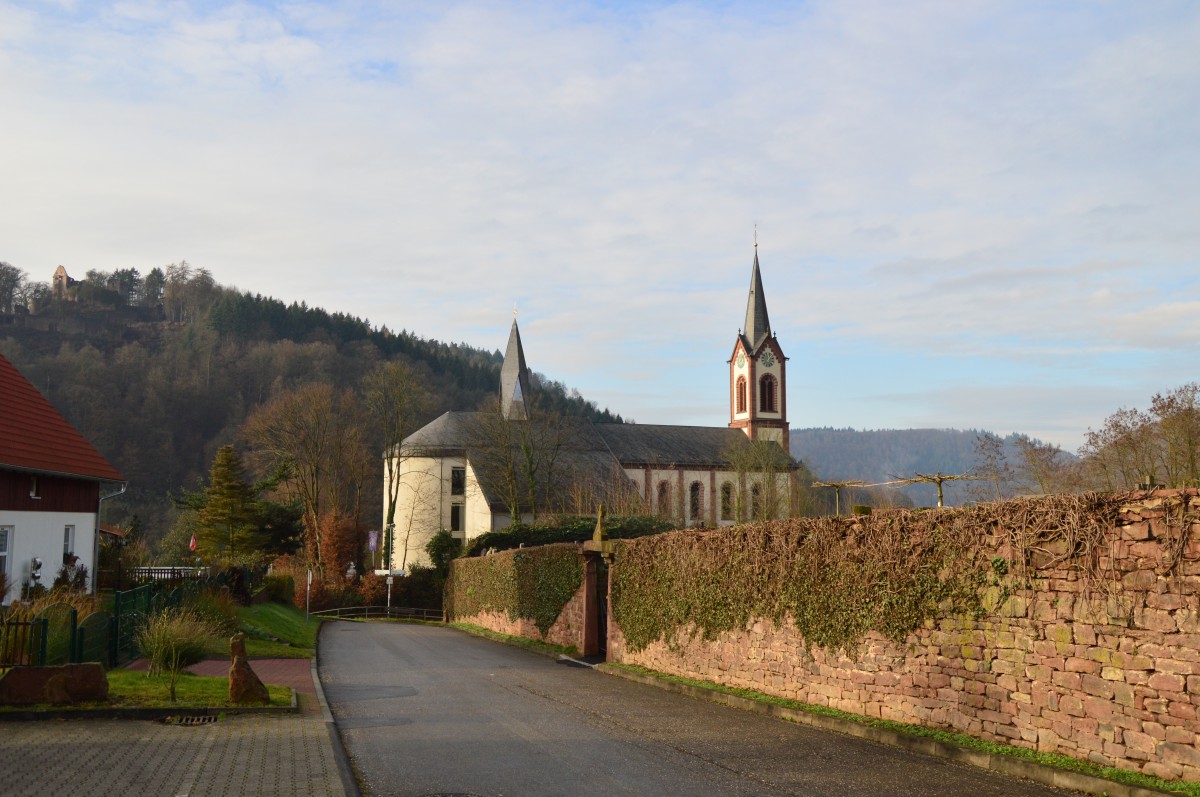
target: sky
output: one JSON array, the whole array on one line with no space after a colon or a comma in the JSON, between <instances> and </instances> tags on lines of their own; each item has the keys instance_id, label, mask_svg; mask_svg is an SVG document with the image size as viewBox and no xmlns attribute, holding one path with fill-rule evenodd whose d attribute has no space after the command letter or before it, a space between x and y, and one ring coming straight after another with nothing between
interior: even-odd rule
<instances>
[{"instance_id":1,"label":"sky","mask_svg":"<svg viewBox=\"0 0 1200 797\"><path fill-rule=\"evenodd\" d=\"M1074 449L1118 407L1147 407L1151 396L1200 377L1200 2L1026 2L1022 1L654 2L0 2L0 258L45 281L60 263L71 273L187 262L207 268L221 284L349 313L427 337L503 350L515 305L530 367L639 423L718 425L729 421L728 360L744 315L756 234L771 324L788 358L788 412L792 427L967 428L1026 433Z\"/></svg>"}]
</instances>

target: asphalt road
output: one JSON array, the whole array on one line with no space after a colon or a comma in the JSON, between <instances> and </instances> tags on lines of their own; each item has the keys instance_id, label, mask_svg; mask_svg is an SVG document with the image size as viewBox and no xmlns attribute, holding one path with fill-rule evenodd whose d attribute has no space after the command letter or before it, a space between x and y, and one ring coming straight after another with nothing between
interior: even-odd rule
<instances>
[{"instance_id":1,"label":"asphalt road","mask_svg":"<svg viewBox=\"0 0 1200 797\"><path fill-rule=\"evenodd\" d=\"M375 623L327 623L322 630L319 669L325 693L351 758L371 796L480 795L486 797L643 796L806 795L907 795L959 797L1063 795L1067 793L960 765L695 700L436 626Z\"/></svg>"}]
</instances>

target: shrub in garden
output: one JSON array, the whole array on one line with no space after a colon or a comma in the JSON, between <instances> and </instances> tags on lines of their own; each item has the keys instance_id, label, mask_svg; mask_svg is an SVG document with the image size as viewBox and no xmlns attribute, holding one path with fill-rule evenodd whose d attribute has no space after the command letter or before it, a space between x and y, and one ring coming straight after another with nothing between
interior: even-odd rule
<instances>
[{"instance_id":1,"label":"shrub in garden","mask_svg":"<svg viewBox=\"0 0 1200 797\"><path fill-rule=\"evenodd\" d=\"M62 565L52 585L52 592L60 590L71 590L79 592L86 592L88 576L87 566L75 563Z\"/></svg>"},{"instance_id":2,"label":"shrub in garden","mask_svg":"<svg viewBox=\"0 0 1200 797\"><path fill-rule=\"evenodd\" d=\"M166 674L168 678L171 702L176 702L176 686L179 675L185 668L204 659L207 640L218 632L195 612L185 608L164 610L151 615L137 634L137 645L150 664L149 675Z\"/></svg>"},{"instance_id":3,"label":"shrub in garden","mask_svg":"<svg viewBox=\"0 0 1200 797\"><path fill-rule=\"evenodd\" d=\"M377 575L373 573L368 573L359 580L357 587L363 605L370 606L381 606L387 603L387 588L386 577ZM395 591L393 587L393 597L395 597Z\"/></svg>"},{"instance_id":4,"label":"shrub in garden","mask_svg":"<svg viewBox=\"0 0 1200 797\"><path fill-rule=\"evenodd\" d=\"M279 603L292 603L295 591L295 585L293 576L289 574L278 574L266 576L263 581L263 591L268 601Z\"/></svg>"},{"instance_id":5,"label":"shrub in garden","mask_svg":"<svg viewBox=\"0 0 1200 797\"><path fill-rule=\"evenodd\" d=\"M232 633L238 627L237 604L228 590L217 588L206 588L198 592L187 596L184 600L184 607L210 626L217 633Z\"/></svg>"}]
</instances>

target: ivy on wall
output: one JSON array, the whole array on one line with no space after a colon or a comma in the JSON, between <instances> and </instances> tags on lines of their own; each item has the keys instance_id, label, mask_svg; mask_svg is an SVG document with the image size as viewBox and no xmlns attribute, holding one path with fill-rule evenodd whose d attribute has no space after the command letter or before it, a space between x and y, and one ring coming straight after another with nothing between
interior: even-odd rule
<instances>
[{"instance_id":1,"label":"ivy on wall","mask_svg":"<svg viewBox=\"0 0 1200 797\"><path fill-rule=\"evenodd\" d=\"M1082 578L1097 578L1093 553L1115 523L1125 496L1090 493L991 503L962 509L890 511L846 518L805 518L740 526L725 530L674 533L618 542L612 577L612 613L631 651L637 652L656 640L672 643L678 632L691 632L709 640L761 618L792 623L809 644L850 652L872 630L898 643L926 621L945 614L984 614L997 608L998 601L984 601L986 586L1026 584L1046 551L1059 551L1078 565Z\"/></svg>"},{"instance_id":2,"label":"ivy on wall","mask_svg":"<svg viewBox=\"0 0 1200 797\"><path fill-rule=\"evenodd\" d=\"M450 616L456 619L468 618L488 611L504 613L512 620L531 619L544 636L584 581L584 558L578 545L557 544L504 552L482 557L454 559L446 591Z\"/></svg>"}]
</instances>

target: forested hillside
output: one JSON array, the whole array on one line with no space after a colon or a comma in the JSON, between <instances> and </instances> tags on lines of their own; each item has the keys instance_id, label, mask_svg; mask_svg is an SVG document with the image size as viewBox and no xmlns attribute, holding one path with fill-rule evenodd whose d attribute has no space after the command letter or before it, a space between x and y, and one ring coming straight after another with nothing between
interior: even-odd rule
<instances>
[{"instance_id":1,"label":"forested hillside","mask_svg":"<svg viewBox=\"0 0 1200 797\"><path fill-rule=\"evenodd\" d=\"M857 480L875 484L911 477L917 474L956 474L978 473L985 463L977 444L982 437L998 441L1001 459L1014 463L1023 462L1022 445L1036 447L1045 445L1022 435L1013 434L1001 439L976 430L932 429L870 430L811 428L791 430L791 447L793 455L805 462L818 478L825 480ZM944 485L944 498L947 505L958 505L970 500L988 497L986 485L964 480L948 482ZM909 497L918 506L936 505L937 491L933 484L910 484L892 487ZM1009 486L1004 489L1005 493L1020 492L1022 488Z\"/></svg>"},{"instance_id":2,"label":"forested hillside","mask_svg":"<svg viewBox=\"0 0 1200 797\"><path fill-rule=\"evenodd\" d=\"M56 297L44 283L34 283L8 264L0 264L13 279L0 306L0 353L12 361L129 480L129 492L106 509L105 522L121 522L136 512L149 539L157 538L170 526L174 509L171 496L200 486L219 447L242 441L246 421L259 409L307 384L336 387L342 422L352 415L372 460L366 463L355 503L373 523L379 512L381 432L365 404L351 412L350 404L365 396L364 382L385 363L405 363L432 400L422 408L423 422L451 409L474 409L498 388L501 354L462 344L450 344L373 326L364 319L222 287L204 270L183 263L142 276L132 269L112 274L93 272L66 296ZM540 401L550 410L608 420L621 420L559 384L536 376Z\"/></svg>"}]
</instances>

